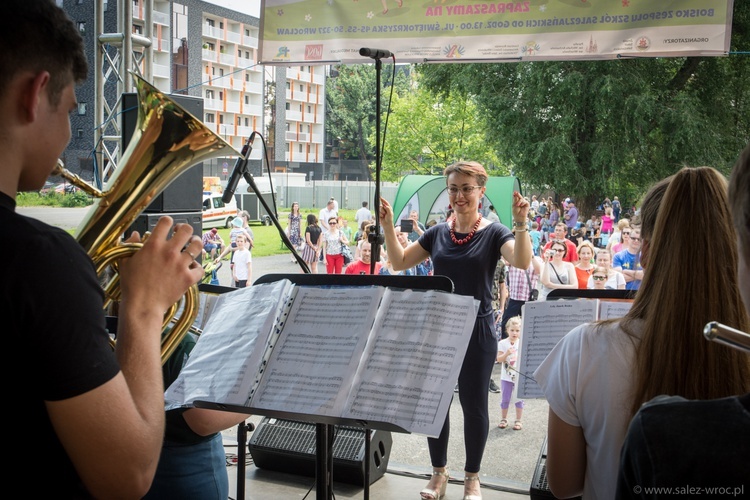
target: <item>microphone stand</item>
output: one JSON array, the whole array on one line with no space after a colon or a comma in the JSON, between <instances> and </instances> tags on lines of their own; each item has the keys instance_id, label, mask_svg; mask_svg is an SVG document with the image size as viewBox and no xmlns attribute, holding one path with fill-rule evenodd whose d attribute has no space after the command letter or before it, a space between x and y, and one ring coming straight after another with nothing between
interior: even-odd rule
<instances>
[{"instance_id":1,"label":"microphone stand","mask_svg":"<svg viewBox=\"0 0 750 500\"><path fill-rule=\"evenodd\" d=\"M384 238L381 232L380 219L380 179L382 160L382 154L380 150L381 138L380 140L381 120L381 81L382 63L380 55L374 56L376 73L376 141L375 148L376 170L376 176L373 207L375 214L375 223L368 237L368 241L371 245L371 253L370 274L375 274L375 265L380 259L380 248L384 241Z\"/></svg>"}]
</instances>

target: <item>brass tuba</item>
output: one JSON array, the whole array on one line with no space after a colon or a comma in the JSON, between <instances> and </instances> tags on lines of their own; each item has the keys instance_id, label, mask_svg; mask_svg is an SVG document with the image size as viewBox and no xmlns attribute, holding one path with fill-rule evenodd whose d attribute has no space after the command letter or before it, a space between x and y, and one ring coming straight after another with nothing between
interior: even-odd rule
<instances>
[{"instance_id":1,"label":"brass tuba","mask_svg":"<svg viewBox=\"0 0 750 500\"><path fill-rule=\"evenodd\" d=\"M103 286L105 294L105 309L119 300L119 282L116 259L134 254L143 244L126 244L120 242L122 236L146 207L177 177L198 162L224 155L240 153L174 101L141 78L135 77L138 101L138 116L134 133L117 169L107 181L106 190L100 191L65 169L60 160L52 175L60 175L69 182L97 198L76 231L76 238L93 260L100 280L110 268L114 273ZM182 303L182 312L168 331L162 337L161 359L165 363L194 322L198 311L198 288L196 283L188 290L181 301L173 305L165 314L164 329L170 324Z\"/></svg>"}]
</instances>

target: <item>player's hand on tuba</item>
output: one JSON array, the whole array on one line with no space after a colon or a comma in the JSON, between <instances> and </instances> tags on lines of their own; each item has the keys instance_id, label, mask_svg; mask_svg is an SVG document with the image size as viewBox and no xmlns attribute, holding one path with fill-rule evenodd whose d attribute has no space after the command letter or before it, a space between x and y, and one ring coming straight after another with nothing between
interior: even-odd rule
<instances>
[{"instance_id":1,"label":"player's hand on tuba","mask_svg":"<svg viewBox=\"0 0 750 500\"><path fill-rule=\"evenodd\" d=\"M129 257L120 260L120 277L123 301L131 301L130 306L143 311L153 310L162 315L173 304L179 301L189 287L199 282L203 275L203 267L194 259L201 255L202 246L201 239L193 233L192 227L188 224L175 224L172 236L168 239L173 222L170 216L162 216L140 250ZM137 243L141 241L140 235L135 231L125 243Z\"/></svg>"}]
</instances>

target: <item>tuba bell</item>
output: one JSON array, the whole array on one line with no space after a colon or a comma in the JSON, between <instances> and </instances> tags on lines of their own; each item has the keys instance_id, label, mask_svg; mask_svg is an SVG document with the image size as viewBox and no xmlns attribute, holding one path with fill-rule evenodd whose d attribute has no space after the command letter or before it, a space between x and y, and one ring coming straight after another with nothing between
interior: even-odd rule
<instances>
[{"instance_id":1,"label":"tuba bell","mask_svg":"<svg viewBox=\"0 0 750 500\"><path fill-rule=\"evenodd\" d=\"M105 310L119 301L120 290L116 259L133 255L143 244L121 243L122 235L135 221L141 213L172 181L195 164L208 159L229 154L240 155L235 149L169 97L136 75L135 80L138 102L137 123L131 140L121 159L120 164L107 182L105 190L100 191L66 169L60 160L51 174L61 176L74 185L95 197L94 203L84 217L76 232L76 238L94 262L105 292ZM174 304L165 314L161 348L162 363L166 362L194 322L198 312L198 284L192 286L178 303ZM182 311L179 317L174 318L181 306ZM147 232L142 239L148 238Z\"/></svg>"}]
</instances>

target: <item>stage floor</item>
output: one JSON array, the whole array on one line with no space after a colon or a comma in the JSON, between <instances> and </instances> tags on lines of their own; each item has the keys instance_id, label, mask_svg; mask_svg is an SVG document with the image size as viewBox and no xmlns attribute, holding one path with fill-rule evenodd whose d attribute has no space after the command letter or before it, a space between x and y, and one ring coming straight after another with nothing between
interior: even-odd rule
<instances>
[{"instance_id":1,"label":"stage floor","mask_svg":"<svg viewBox=\"0 0 750 500\"><path fill-rule=\"evenodd\" d=\"M316 499L315 478L260 469L251 464L246 467L244 500L295 499ZM389 499L419 499L419 491L427 485L427 470L417 471L407 471L398 464L389 464L388 471L369 487L369 498L374 500ZM483 500L529 500L528 491L520 491L512 485L503 486L488 479L482 486ZM364 487L343 483L334 482L333 491L336 500L351 499L365 499ZM457 480L451 479L447 489L446 500L461 499L463 494L462 476ZM237 466L230 466L228 470L230 485L230 498L237 500Z\"/></svg>"}]
</instances>

